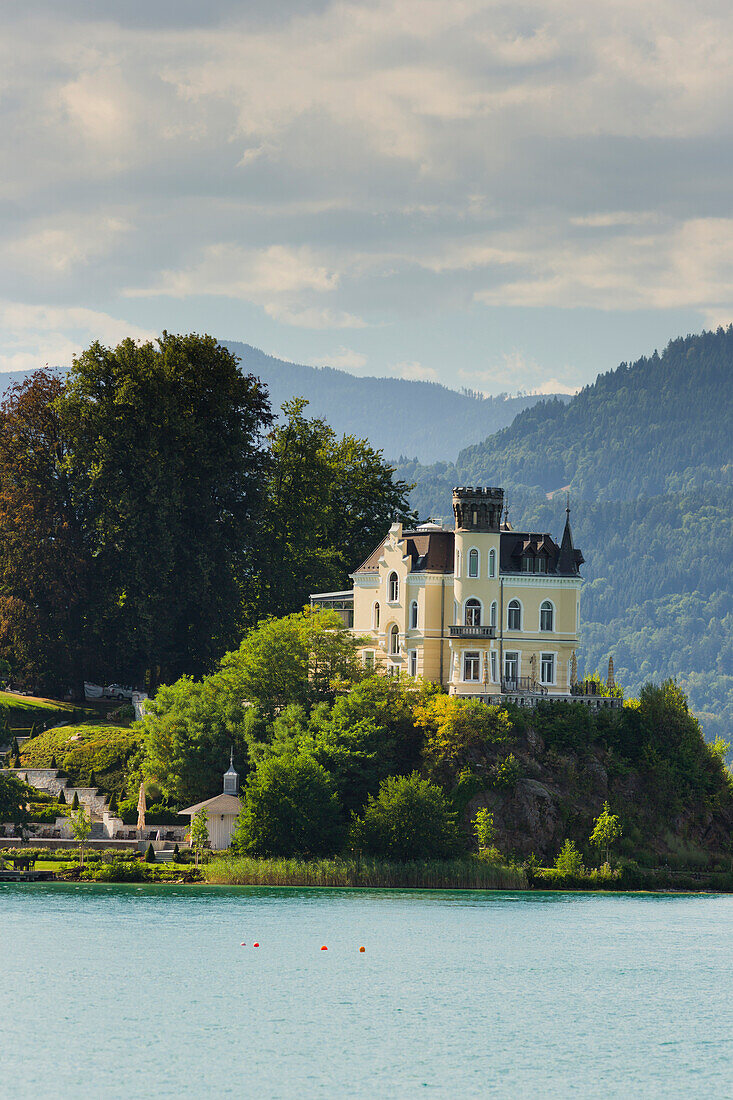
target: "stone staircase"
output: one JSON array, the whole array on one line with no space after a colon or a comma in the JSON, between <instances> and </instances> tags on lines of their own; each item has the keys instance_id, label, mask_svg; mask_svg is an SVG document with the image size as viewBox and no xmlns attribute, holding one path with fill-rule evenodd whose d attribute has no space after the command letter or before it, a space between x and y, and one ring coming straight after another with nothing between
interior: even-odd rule
<instances>
[{"instance_id":1,"label":"stone staircase","mask_svg":"<svg viewBox=\"0 0 733 1100\"><path fill-rule=\"evenodd\" d=\"M79 802L89 813L94 823L101 823L101 817L109 808L110 795L95 788L73 786L68 778L62 775L59 769L30 768L8 769L9 773L28 783L35 788L57 797L62 790L67 803L70 807L76 793Z\"/></svg>"}]
</instances>

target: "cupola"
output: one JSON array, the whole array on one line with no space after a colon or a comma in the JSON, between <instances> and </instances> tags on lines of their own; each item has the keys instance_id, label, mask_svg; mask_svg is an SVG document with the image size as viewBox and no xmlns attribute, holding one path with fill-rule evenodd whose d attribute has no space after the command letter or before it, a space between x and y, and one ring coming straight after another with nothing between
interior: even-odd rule
<instances>
[{"instance_id":1,"label":"cupola","mask_svg":"<svg viewBox=\"0 0 733 1100\"><path fill-rule=\"evenodd\" d=\"M238 796L239 778L238 774L234 768L233 763L233 746L230 752L230 766L228 770L224 775L223 780L223 793Z\"/></svg>"}]
</instances>

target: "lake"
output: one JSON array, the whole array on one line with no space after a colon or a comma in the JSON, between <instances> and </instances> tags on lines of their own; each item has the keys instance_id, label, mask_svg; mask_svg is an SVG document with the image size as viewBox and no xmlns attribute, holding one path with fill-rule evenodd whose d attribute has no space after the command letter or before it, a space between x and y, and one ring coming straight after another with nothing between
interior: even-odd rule
<instances>
[{"instance_id":1,"label":"lake","mask_svg":"<svg viewBox=\"0 0 733 1100\"><path fill-rule=\"evenodd\" d=\"M3 1098L95 1096L134 1098L232 1096L261 1098L546 1097L730 1097L733 1050L733 897L711 896L431 892L46 884L0 885L0 1094Z\"/></svg>"}]
</instances>

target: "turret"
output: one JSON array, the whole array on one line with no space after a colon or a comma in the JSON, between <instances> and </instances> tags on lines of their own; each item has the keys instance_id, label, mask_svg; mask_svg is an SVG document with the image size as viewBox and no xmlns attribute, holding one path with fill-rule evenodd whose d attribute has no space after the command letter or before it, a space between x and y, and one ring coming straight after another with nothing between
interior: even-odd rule
<instances>
[{"instance_id":1,"label":"turret","mask_svg":"<svg viewBox=\"0 0 733 1100\"><path fill-rule=\"evenodd\" d=\"M488 533L499 532L504 501L504 489L495 487L455 487L453 491L453 508L456 531Z\"/></svg>"}]
</instances>

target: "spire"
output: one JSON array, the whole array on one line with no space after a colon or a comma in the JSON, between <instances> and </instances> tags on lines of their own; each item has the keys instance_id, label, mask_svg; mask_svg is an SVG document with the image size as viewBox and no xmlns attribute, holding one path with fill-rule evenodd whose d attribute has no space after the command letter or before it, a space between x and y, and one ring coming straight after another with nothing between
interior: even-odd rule
<instances>
[{"instance_id":1,"label":"spire","mask_svg":"<svg viewBox=\"0 0 733 1100\"><path fill-rule=\"evenodd\" d=\"M578 573L579 567L584 561L582 553L575 549L570 524L570 502L568 493L566 501L566 520L562 538L558 563L558 573L568 575L574 575Z\"/></svg>"}]
</instances>

